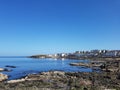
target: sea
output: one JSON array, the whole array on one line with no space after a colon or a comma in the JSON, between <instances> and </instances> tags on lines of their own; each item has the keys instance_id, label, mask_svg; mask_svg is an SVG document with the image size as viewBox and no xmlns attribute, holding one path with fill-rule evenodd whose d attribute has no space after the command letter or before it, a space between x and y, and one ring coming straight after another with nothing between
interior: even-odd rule
<instances>
[{"instance_id":1,"label":"sea","mask_svg":"<svg viewBox=\"0 0 120 90\"><path fill-rule=\"evenodd\" d=\"M88 60L79 60L71 59L73 60L69 59L50 59L52 58L44 59L37 59L33 58L21 57L0 57L0 68L5 68L12 71L9 72L5 71L4 72L0 72L0 73L7 74L9 77L8 81L9 80L18 79L24 77L29 74L36 74L42 72L53 71L57 71L72 72L92 72L92 70L93 69L79 66L71 66L70 63L82 62L87 63L90 61ZM17 68L5 67L9 65L10 66L14 66Z\"/></svg>"}]
</instances>

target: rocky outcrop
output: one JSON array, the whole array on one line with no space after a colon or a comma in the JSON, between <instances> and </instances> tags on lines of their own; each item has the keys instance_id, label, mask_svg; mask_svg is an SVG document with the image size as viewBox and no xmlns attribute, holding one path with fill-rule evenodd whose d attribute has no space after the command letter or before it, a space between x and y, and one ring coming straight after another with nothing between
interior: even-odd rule
<instances>
[{"instance_id":1,"label":"rocky outcrop","mask_svg":"<svg viewBox=\"0 0 120 90\"><path fill-rule=\"evenodd\" d=\"M71 66L78 66L91 67L98 67L102 66L102 64L90 63L70 63Z\"/></svg>"},{"instance_id":2,"label":"rocky outcrop","mask_svg":"<svg viewBox=\"0 0 120 90\"><path fill-rule=\"evenodd\" d=\"M10 68L16 68L16 66L8 65L4 66Z\"/></svg>"},{"instance_id":3,"label":"rocky outcrop","mask_svg":"<svg viewBox=\"0 0 120 90\"><path fill-rule=\"evenodd\" d=\"M15 83L24 82L26 80L23 78L22 79L12 80L6 82L8 83Z\"/></svg>"},{"instance_id":4,"label":"rocky outcrop","mask_svg":"<svg viewBox=\"0 0 120 90\"><path fill-rule=\"evenodd\" d=\"M0 72L5 70L4 69L4 68L0 68Z\"/></svg>"},{"instance_id":5,"label":"rocky outcrop","mask_svg":"<svg viewBox=\"0 0 120 90\"><path fill-rule=\"evenodd\" d=\"M8 79L8 76L4 74L0 73L0 81L3 81Z\"/></svg>"},{"instance_id":6,"label":"rocky outcrop","mask_svg":"<svg viewBox=\"0 0 120 90\"><path fill-rule=\"evenodd\" d=\"M56 78L64 77L65 76L65 72L57 71L52 71L48 72L43 72L40 74L31 74L25 77L25 80L38 80L49 79L55 77L53 78L57 77Z\"/></svg>"},{"instance_id":7,"label":"rocky outcrop","mask_svg":"<svg viewBox=\"0 0 120 90\"><path fill-rule=\"evenodd\" d=\"M11 72L13 70L5 68L0 68L0 72L4 72L3 71L7 72Z\"/></svg>"},{"instance_id":8,"label":"rocky outcrop","mask_svg":"<svg viewBox=\"0 0 120 90\"><path fill-rule=\"evenodd\" d=\"M20 79L7 81L7 83L17 83L27 81L31 81L44 80L44 81L47 80L47 81L51 79L49 78L54 78L52 77L57 78L61 78L65 76L65 72L57 71L52 71L48 72L43 72L39 74L30 74L24 78Z\"/></svg>"},{"instance_id":9,"label":"rocky outcrop","mask_svg":"<svg viewBox=\"0 0 120 90\"><path fill-rule=\"evenodd\" d=\"M44 72L37 74L30 74L24 78L15 80L8 81L7 84L10 87L15 86L20 88L23 87L28 87L35 86L40 89L37 90L41 90L41 88L54 88L56 90L86 90L103 90L108 89L108 87L113 89L119 90L120 88L120 73L116 72L117 73L111 72L90 72L92 73L88 72L78 72L74 73L70 72L54 71L50 71L48 72ZM30 90L29 88L28 90ZM103 88L104 86L104 89Z\"/></svg>"},{"instance_id":10,"label":"rocky outcrop","mask_svg":"<svg viewBox=\"0 0 120 90\"><path fill-rule=\"evenodd\" d=\"M90 65L89 64L81 63L70 63L71 66L82 66L89 67Z\"/></svg>"}]
</instances>

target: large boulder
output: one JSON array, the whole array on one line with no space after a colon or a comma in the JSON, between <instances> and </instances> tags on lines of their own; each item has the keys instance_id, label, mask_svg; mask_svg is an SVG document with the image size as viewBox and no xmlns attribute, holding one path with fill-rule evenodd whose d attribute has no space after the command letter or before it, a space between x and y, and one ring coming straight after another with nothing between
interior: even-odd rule
<instances>
[{"instance_id":1,"label":"large boulder","mask_svg":"<svg viewBox=\"0 0 120 90\"><path fill-rule=\"evenodd\" d=\"M3 81L8 79L8 76L4 74L0 73L0 81Z\"/></svg>"}]
</instances>

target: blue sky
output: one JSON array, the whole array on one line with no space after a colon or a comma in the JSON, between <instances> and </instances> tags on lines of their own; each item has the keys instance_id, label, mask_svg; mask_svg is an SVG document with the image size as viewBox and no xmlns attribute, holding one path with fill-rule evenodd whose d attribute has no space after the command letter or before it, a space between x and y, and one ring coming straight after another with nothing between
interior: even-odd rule
<instances>
[{"instance_id":1,"label":"blue sky","mask_svg":"<svg viewBox=\"0 0 120 90\"><path fill-rule=\"evenodd\" d=\"M0 0L0 55L29 55L45 53L67 52L73 52L77 50L81 50L102 49L120 49L120 0Z\"/></svg>"}]
</instances>

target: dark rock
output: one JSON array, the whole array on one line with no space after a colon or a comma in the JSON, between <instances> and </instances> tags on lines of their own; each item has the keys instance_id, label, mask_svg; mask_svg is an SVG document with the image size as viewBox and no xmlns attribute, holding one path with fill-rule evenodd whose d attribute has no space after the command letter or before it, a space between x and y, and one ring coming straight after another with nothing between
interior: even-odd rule
<instances>
[{"instance_id":1,"label":"dark rock","mask_svg":"<svg viewBox=\"0 0 120 90\"><path fill-rule=\"evenodd\" d=\"M4 67L15 68L16 68L16 66L7 65Z\"/></svg>"},{"instance_id":2,"label":"dark rock","mask_svg":"<svg viewBox=\"0 0 120 90\"><path fill-rule=\"evenodd\" d=\"M117 80L118 78L120 81L120 71L117 76Z\"/></svg>"},{"instance_id":3,"label":"dark rock","mask_svg":"<svg viewBox=\"0 0 120 90\"><path fill-rule=\"evenodd\" d=\"M12 70L5 68L4 67L4 71L9 72L13 71Z\"/></svg>"}]
</instances>

